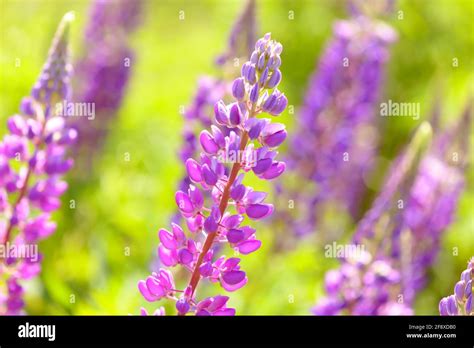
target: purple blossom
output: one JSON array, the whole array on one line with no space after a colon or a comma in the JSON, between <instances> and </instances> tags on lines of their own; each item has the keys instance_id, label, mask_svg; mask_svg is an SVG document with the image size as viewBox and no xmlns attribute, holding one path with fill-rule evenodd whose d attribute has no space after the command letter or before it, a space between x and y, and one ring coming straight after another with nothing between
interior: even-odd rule
<instances>
[{"instance_id":1,"label":"purple blossom","mask_svg":"<svg viewBox=\"0 0 474 348\"><path fill-rule=\"evenodd\" d=\"M297 123L296 130L290 142L288 161L290 168L299 176L316 185L300 185L290 193L294 201L303 202L298 209L300 216L289 219L297 234L304 234L315 230L318 219L317 211L321 212L323 204L335 205L345 212L349 212L354 218L358 218L361 198L365 191L364 177L369 173L373 166L378 141L376 127L377 105L382 87L384 66L389 58L388 48L396 39L396 34L392 28L381 22L361 16L346 20L337 21L333 30L333 37L323 54L318 67L311 79ZM304 187L304 191L297 188Z\"/></svg>"},{"instance_id":2,"label":"purple blossom","mask_svg":"<svg viewBox=\"0 0 474 348\"><path fill-rule=\"evenodd\" d=\"M77 115L86 117L72 117L70 122L80 133L80 149L88 160L91 160L90 154L96 151L108 129L112 120L116 116L123 101L127 86L130 79L135 57L134 53L130 46L128 38L139 25L143 6L143 0L95 0L92 4L90 11L89 21L85 29L84 43L87 47L87 53L76 65L77 77L74 82L78 85L73 100L78 103L87 103L94 106L94 115Z\"/></svg>"},{"instance_id":3,"label":"purple blossom","mask_svg":"<svg viewBox=\"0 0 474 348\"><path fill-rule=\"evenodd\" d=\"M449 316L458 315L474 315L474 310L472 300L473 295L474 273L474 256L469 262L466 270L462 272L460 280L456 284L454 288L454 294L442 299L439 304L439 311L441 316L451 315Z\"/></svg>"},{"instance_id":4,"label":"purple blossom","mask_svg":"<svg viewBox=\"0 0 474 348\"><path fill-rule=\"evenodd\" d=\"M373 260L369 252L365 252L355 257L346 259L338 270L329 271L326 275L325 282L327 297L321 299L313 309L313 313L317 315L337 315L346 312L353 315L393 315L397 312L405 314L412 314L410 308L392 299L391 294L392 288L397 286L400 281L400 273L395 269L389 260L383 259Z\"/></svg>"},{"instance_id":5,"label":"purple blossom","mask_svg":"<svg viewBox=\"0 0 474 348\"><path fill-rule=\"evenodd\" d=\"M210 315L215 316L231 316L235 315L235 309L225 307L229 297L225 296L222 296L218 296L206 298L205 300L199 302L196 307L196 316L208 316Z\"/></svg>"},{"instance_id":6,"label":"purple blossom","mask_svg":"<svg viewBox=\"0 0 474 348\"><path fill-rule=\"evenodd\" d=\"M461 129L470 128L465 125L469 120L469 107L467 112L453 128L437 135L431 146L425 151L429 127L426 123L421 126L410 144L394 162L379 196L359 224L352 243L366 246L369 250L363 267L349 260L344 260L337 276L329 272L326 281L326 286L330 300L321 301L315 308L315 313L328 313L328 303L341 303L339 308L330 307L334 314L346 311L352 314L410 314L416 294L425 286L427 270L434 264L439 250L442 235L452 221L457 203L464 184L463 161L450 161L452 148L460 149L454 134L462 134ZM370 272L376 263L385 276L380 278ZM463 158L467 157L467 147L459 154ZM372 291L367 282L376 284Z\"/></svg>"},{"instance_id":7,"label":"purple blossom","mask_svg":"<svg viewBox=\"0 0 474 348\"><path fill-rule=\"evenodd\" d=\"M0 297L0 314L21 314L24 305L22 281L36 276L40 271L41 255L35 252L38 242L54 233L57 225L50 220L50 214L60 206L60 197L67 188L67 184L60 177L72 167L72 160L66 157L67 150L76 138L77 134L75 130L66 127L64 119L60 115L60 105L70 97L70 79L72 68L69 63L68 44L69 24L73 17L72 13L67 13L58 28L39 78L32 90L31 95L22 100L20 114L10 117L7 123L10 134L5 135L0 145L0 211L4 217L0 223L0 240L5 250L25 250L25 253L16 253L16 256L6 256L2 261L0 269L0 278L5 279L6 289L5 295Z\"/></svg>"},{"instance_id":8,"label":"purple blossom","mask_svg":"<svg viewBox=\"0 0 474 348\"><path fill-rule=\"evenodd\" d=\"M213 108L225 107L224 103L215 104L220 100L234 96L239 101L243 100L245 92L244 79L239 77L231 85L225 78L215 78L208 76L202 76L198 81L196 92L191 103L184 111L184 127L182 132L182 136L184 140L182 147L179 152L180 158L184 161L195 156L198 150L198 145L199 131L203 128L207 128L211 126L213 122L210 116ZM226 52L220 55L216 62L217 65L221 67L233 59L239 57L249 58L252 51L255 40L255 0L249 0L241 15L234 24L229 37L229 46ZM227 122L219 118L220 113L216 113L218 128L224 135L228 135L229 131L226 126ZM184 191L188 189L190 181L186 175L179 184L179 188ZM180 222L180 215L179 213L172 219L176 222ZM236 116L235 113L231 116Z\"/></svg>"},{"instance_id":9,"label":"purple blossom","mask_svg":"<svg viewBox=\"0 0 474 348\"><path fill-rule=\"evenodd\" d=\"M366 238L371 239L376 235L375 224L387 211L392 211L394 216L390 238L386 240L382 247L387 249L392 257L399 260L402 276L401 289L405 302L411 305L417 293L424 288L426 281L426 272L435 263L440 247L440 242L444 232L452 222L458 201L464 186L464 169L468 152L468 148L464 141L470 122L470 107L469 104L464 114L455 125L445 131L439 130L430 148L421 160L414 173L407 173L408 168L403 168L403 161L408 155L402 156L396 161L380 196L374 203L374 207L361 222L355 236L359 242ZM411 177L411 181L404 180L403 175ZM450 160L454 155L459 156L459 160ZM393 212L395 203L398 208ZM397 192L399 197L394 198Z\"/></svg>"},{"instance_id":10,"label":"purple blossom","mask_svg":"<svg viewBox=\"0 0 474 348\"><path fill-rule=\"evenodd\" d=\"M263 38L257 41L252 57L264 61L259 68L251 61L244 64L244 67L251 67L251 73L242 68L242 76L244 80L245 96L235 103L227 104L218 100L215 109L215 121L210 130L203 130L199 137L202 150L200 157L186 160L186 169L191 183L186 190L177 190L175 197L177 206L188 227L189 234L185 233L183 228L177 224L172 224L172 230L161 229L158 234L161 243L158 248L158 254L163 265L170 267L178 265L191 273L189 282L184 290L175 289L171 273L164 269L139 282L138 288L147 301L155 301L164 297L176 301L176 308L179 315L194 313L198 315L233 315L236 310L225 307L229 297L223 296L210 297L198 302L196 298L198 285L201 279L206 279L212 283L219 283L224 290L232 292L244 286L248 280L245 271L241 269L239 257L218 256L222 245L228 245L236 251L246 254L256 251L262 243L255 236L255 229L249 226L242 226L245 216L253 220L263 219L272 213L273 205L265 203L266 193L256 191L243 184L244 175L259 166L257 177L267 181L277 177L284 171L284 163L274 160L277 154L276 145L269 148L264 139L272 133L286 132L282 126L272 127L269 119L259 119L255 118L263 112L263 105L270 94L276 95L276 107L272 108L272 114L280 114L287 103L285 95L276 89L272 90L267 87L269 79L280 70L276 67L272 67L269 63L280 57L283 45L272 40L270 34L266 34ZM268 130L263 137L263 126L256 131L252 140L249 133L259 121L255 120L263 120ZM224 124L230 129L229 134L225 135L215 124ZM252 101L249 92L256 89L259 97ZM177 293L182 294L178 299Z\"/></svg>"},{"instance_id":11,"label":"purple blossom","mask_svg":"<svg viewBox=\"0 0 474 348\"><path fill-rule=\"evenodd\" d=\"M153 272L145 281L139 281L138 286L140 291L147 301L156 301L164 297L172 296L174 293L174 282L172 274L166 270L162 269L157 273Z\"/></svg>"}]
</instances>

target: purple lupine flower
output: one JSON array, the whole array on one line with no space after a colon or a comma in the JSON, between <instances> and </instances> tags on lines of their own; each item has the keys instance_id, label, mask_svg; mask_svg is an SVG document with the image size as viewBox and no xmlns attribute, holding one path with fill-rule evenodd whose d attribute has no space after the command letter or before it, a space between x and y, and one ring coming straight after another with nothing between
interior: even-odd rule
<instances>
[{"instance_id":1,"label":"purple lupine flower","mask_svg":"<svg viewBox=\"0 0 474 348\"><path fill-rule=\"evenodd\" d=\"M354 243L361 243L365 240L376 238L377 224L387 213L393 213L400 199L405 198L403 195L407 192L419 167L420 158L418 157L420 153L426 150L427 143L431 140L432 129L428 123L424 122L418 128L409 145L393 160L379 194L375 199L370 209L359 222L353 237Z\"/></svg>"},{"instance_id":2,"label":"purple lupine flower","mask_svg":"<svg viewBox=\"0 0 474 348\"><path fill-rule=\"evenodd\" d=\"M196 307L196 316L208 316L210 315L215 316L231 316L235 315L235 309L225 307L229 297L225 296L222 296L218 296L206 298L205 300L199 302Z\"/></svg>"},{"instance_id":3,"label":"purple lupine flower","mask_svg":"<svg viewBox=\"0 0 474 348\"><path fill-rule=\"evenodd\" d=\"M355 282L360 285L346 290L338 290L330 298L331 303L338 301L344 303L335 312L346 310L353 314L408 314L412 307L416 294L425 286L427 270L433 265L439 250L442 235L452 221L456 207L464 182L463 171L466 161L449 160L455 154L467 159L467 145L459 146L457 139L463 141L467 126L470 121L470 107L455 127L436 136L431 147L418 161L413 149L421 146L421 137L415 137L411 146L395 160L381 193L359 224L353 239L354 244L370 246L370 256L372 260L364 270L363 276L356 275L349 280L344 280L344 284ZM397 273L397 280L393 283L387 280L376 288L373 294L365 290L367 286L364 282L373 277L367 276L367 267L382 260ZM316 306L315 313L321 313L328 308L328 299ZM451 152L454 147L457 152ZM422 125L419 132L424 130ZM346 261L341 268L346 266ZM360 308L365 308L361 313Z\"/></svg>"},{"instance_id":4,"label":"purple lupine flower","mask_svg":"<svg viewBox=\"0 0 474 348\"><path fill-rule=\"evenodd\" d=\"M369 252L364 251L358 255L345 259L339 270L331 270L326 274L325 285L327 296L318 302L318 303L313 309L313 313L317 315L337 315L346 312L353 315L394 315L398 313L403 314L412 314L410 308L401 303L399 303L391 298L392 288L397 286L400 281L400 273L395 269L390 260L381 258L374 260Z\"/></svg>"},{"instance_id":5,"label":"purple lupine flower","mask_svg":"<svg viewBox=\"0 0 474 348\"><path fill-rule=\"evenodd\" d=\"M474 310L472 301L474 281L474 257L472 257L468 264L467 269L462 272L460 280L456 284L454 288L454 294L442 299L439 304L439 311L441 316L468 315L474 315Z\"/></svg>"},{"instance_id":6,"label":"purple lupine flower","mask_svg":"<svg viewBox=\"0 0 474 348\"><path fill-rule=\"evenodd\" d=\"M67 148L75 141L77 135L76 131L65 126L61 108L70 98L70 77L72 68L69 62L68 43L69 24L73 17L73 13L68 13L64 17L56 33L45 64L30 96L24 98L21 103L20 114L12 116L6 123L10 132L0 144L0 210L2 217L0 224L0 239L5 249L23 250L26 252L8 256L1 261L0 277L4 278L7 286L6 294L0 298L0 314L21 314L24 304L23 298L24 290L20 281L36 276L40 271L41 255L37 253L37 243L54 232L56 225L50 218L50 214L59 207L61 194L66 190L67 185L60 177L72 167L72 160L66 157Z\"/></svg>"},{"instance_id":7,"label":"purple lupine flower","mask_svg":"<svg viewBox=\"0 0 474 348\"><path fill-rule=\"evenodd\" d=\"M190 233L185 233L183 227L173 223L171 231L162 228L158 233L160 241L158 252L162 264L168 267L179 265L191 273L190 281L184 290L175 289L172 274L164 268L138 283L139 290L146 300L155 301L165 297L176 301L176 308L179 315L194 313L198 315L233 315L236 310L226 307L228 297L220 295L197 301L197 285L203 277L213 283L218 283L228 292L236 291L247 283L248 279L240 264L240 257L217 256L220 249L219 245L228 243L235 250L245 255L255 251L262 245L256 238L254 228L242 225L245 215L253 220L263 219L272 213L273 205L265 203L266 193L256 191L243 184L244 175L252 170L260 179L268 180L278 177L285 169L284 162L275 161L277 146L266 145L265 140L279 132L286 132L282 126L273 127L270 119L256 117L264 112L262 107L272 95L272 101L268 107L269 113L276 116L282 112L287 104L286 96L276 88L268 88L268 82L274 74L280 74L278 67L270 62L279 61L283 45L272 40L270 34L266 34L263 38L257 41L251 60L242 66L245 92L245 98L236 98L237 102L226 104L219 100L215 107L215 124L211 126L211 131L203 130L199 138L202 151L198 158L186 160L186 168L191 184L186 191L178 190L175 196L176 203ZM224 135L217 125L223 125L230 129L229 135ZM258 90L258 97L252 100L249 91Z\"/></svg>"},{"instance_id":8,"label":"purple lupine flower","mask_svg":"<svg viewBox=\"0 0 474 348\"><path fill-rule=\"evenodd\" d=\"M409 182L412 173L416 171L419 159L419 154L424 148L431 131L430 126L424 122L420 127L410 143L390 168L388 177L379 196L359 224L355 232L352 242L355 246L365 247L354 255L348 255L342 260L339 269L329 271L326 275L325 282L326 297L320 300L312 310L315 315L336 315L346 313L354 315L386 315L393 314L394 309L405 314L411 314L411 308L404 303L399 303L395 297L401 280L401 273L395 260L383 248L379 248L379 241L388 238L386 230L392 226L386 220L390 215L393 205L397 203L397 192L403 192Z\"/></svg>"},{"instance_id":9,"label":"purple lupine flower","mask_svg":"<svg viewBox=\"0 0 474 348\"><path fill-rule=\"evenodd\" d=\"M421 162L417 175L409 192L405 207L402 214L402 221L404 225L397 226L392 247L392 256L399 258L403 257L403 251L410 250L409 256L411 260L408 267L402 268L403 274L403 293L407 302L412 303L417 292L424 288L426 281L426 272L435 262L440 249L440 245L443 234L454 218L456 207L465 184L464 171L467 164L469 131L471 127L472 110L470 104L468 104L461 118L452 128L438 134L429 152ZM411 241L409 244L398 235L401 228L409 228Z\"/></svg>"},{"instance_id":10,"label":"purple lupine flower","mask_svg":"<svg viewBox=\"0 0 474 348\"><path fill-rule=\"evenodd\" d=\"M78 130L80 137L80 146L78 150L84 152L84 160L91 161L90 154L96 152L109 128L123 101L127 86L131 76L132 63L135 58L134 53L129 44L128 37L139 26L143 4L143 0L95 0L90 10L90 19L85 29L84 43L87 47L87 54L76 64L77 78L73 81L77 84L73 100L77 103L85 103L93 114L81 115L71 115L70 122Z\"/></svg>"},{"instance_id":11,"label":"purple lupine flower","mask_svg":"<svg viewBox=\"0 0 474 348\"><path fill-rule=\"evenodd\" d=\"M465 142L471 118L470 104L456 125L446 131L438 133L430 149L421 161L410 185L403 187L402 182L405 172L402 168L403 155L395 163L381 194L376 200L373 207L362 220L356 233L355 240L360 243L364 238L372 239L375 233L374 226L386 211L393 209L390 199L398 192L398 201L401 206L394 213L394 222L390 236L383 246L387 248L393 258L400 260L409 258L410 262L401 262L402 282L402 293L407 304L412 304L416 294L425 286L427 269L433 265L438 254L443 233L452 221L457 204L464 185L464 169L466 162L468 146Z\"/></svg>"},{"instance_id":12,"label":"purple lupine flower","mask_svg":"<svg viewBox=\"0 0 474 348\"><path fill-rule=\"evenodd\" d=\"M318 68L312 77L289 149L288 162L290 168L303 178L316 185L304 185L304 191L296 189L292 193L292 200L305 203L299 205L298 212L300 216L291 219L290 223L295 225L293 229L300 235L316 230L318 218L317 212L324 210L318 207L322 204L336 205L356 218L358 217L361 198L365 190L364 178L373 167L377 144L376 117L377 113L376 109L382 87L384 66L389 58L388 46L396 40L396 32L386 24L361 16L346 20L341 20L334 23L333 38L322 55Z\"/></svg>"},{"instance_id":13,"label":"purple lupine flower","mask_svg":"<svg viewBox=\"0 0 474 348\"><path fill-rule=\"evenodd\" d=\"M215 78L208 76L202 76L198 81L196 92L191 103L184 111L184 126L182 134L184 141L182 147L179 152L180 157L183 162L195 156L198 150L198 134L200 129L210 127L212 123L211 114L214 107L219 100L227 99L233 95L239 101L244 98L244 87L243 78L236 79L232 86L223 78ZM255 27L255 0L249 0L241 15L234 24L229 37L229 46L226 52L222 54L216 61L217 65L221 66L233 59L244 57L248 59L253 49L253 44L256 40ZM186 191L191 183L186 175L180 182L179 187L182 191ZM229 129L220 123L219 127L225 136L229 134ZM173 219L176 223L180 221L180 215L178 212Z\"/></svg>"}]
</instances>

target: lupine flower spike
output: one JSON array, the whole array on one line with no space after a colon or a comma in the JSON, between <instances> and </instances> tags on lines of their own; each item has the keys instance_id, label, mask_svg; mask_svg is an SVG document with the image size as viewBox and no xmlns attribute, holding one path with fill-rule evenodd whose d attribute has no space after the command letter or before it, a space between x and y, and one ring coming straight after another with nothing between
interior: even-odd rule
<instances>
[{"instance_id":1,"label":"lupine flower spike","mask_svg":"<svg viewBox=\"0 0 474 348\"><path fill-rule=\"evenodd\" d=\"M339 271L332 271L327 274L326 286L330 295L315 308L316 313L334 314L344 310L352 314L411 314L416 294L425 286L427 272L436 260L442 236L453 219L457 203L464 184L464 172L468 147L465 141L470 123L470 106L456 125L447 131L437 134L429 150L422 156L412 171L405 170L408 152L404 153L396 159L380 195L359 224L353 239L353 244L368 245L370 249L363 258L363 267L360 263L354 268L350 260L345 260ZM375 276L365 271L374 267L378 270ZM334 285L335 279L339 279L340 288Z\"/></svg>"},{"instance_id":2,"label":"lupine flower spike","mask_svg":"<svg viewBox=\"0 0 474 348\"><path fill-rule=\"evenodd\" d=\"M366 246L362 252L342 260L340 268L326 273L325 284L327 296L319 300L317 305L313 309L313 313L319 315L335 315L339 314L366 315L401 314L411 314L411 309L403 303L398 303L395 297L401 291L397 288L400 284L401 274L396 262L381 244L385 240L390 239L388 230L393 227L391 215L398 203L400 193L405 191L410 185L413 176L419 165L421 154L425 151L431 135L431 129L428 123L423 123L418 129L411 142L391 166L388 177L380 195L357 227L353 240L353 244Z\"/></svg>"},{"instance_id":3,"label":"lupine flower spike","mask_svg":"<svg viewBox=\"0 0 474 348\"><path fill-rule=\"evenodd\" d=\"M469 103L462 116L451 128L440 132L434 139L431 149L422 160L418 172L409 192L403 212L400 216L401 221L392 238L392 255L402 260L410 259L410 262L402 262L402 277L403 291L406 303L412 304L417 293L425 287L428 270L436 261L441 245L443 235L455 217L456 208L465 184L465 169L468 164L469 152L468 140L471 121L471 106Z\"/></svg>"},{"instance_id":4,"label":"lupine flower spike","mask_svg":"<svg viewBox=\"0 0 474 348\"><path fill-rule=\"evenodd\" d=\"M48 237L55 231L56 225L50 219L51 213L60 207L60 196L68 188L66 183L60 177L72 167L72 160L66 157L67 148L75 141L77 135L75 130L67 128L63 117L59 116L63 102L70 99L70 77L72 68L69 63L68 46L68 29L74 14L68 13L64 17L55 35L48 57L37 82L34 86L30 95L22 100L19 113L9 118L7 124L9 132L0 144L0 240L6 250L16 249L26 251L15 256L7 256L0 261L0 284L6 284L6 292L0 295L0 314L21 314L24 304L23 297L24 291L21 281L36 276L40 271L41 255L37 254L37 242Z\"/></svg>"},{"instance_id":5,"label":"lupine flower spike","mask_svg":"<svg viewBox=\"0 0 474 348\"><path fill-rule=\"evenodd\" d=\"M365 179L373 166L378 143L377 136L377 109L384 77L384 67L389 57L389 47L397 38L396 32L387 24L359 14L348 20L337 21L334 26L332 39L323 54L318 67L311 79L297 123L296 129L290 141L287 161L290 169L298 178L294 188L277 186L277 190L290 193L288 198L299 203L297 208L292 211L296 214L286 219L292 230L299 235L310 233L324 227L322 219L326 211L337 211L357 219L360 213L360 202L366 189ZM301 178L307 180L305 185L301 185Z\"/></svg>"},{"instance_id":6,"label":"lupine flower spike","mask_svg":"<svg viewBox=\"0 0 474 348\"><path fill-rule=\"evenodd\" d=\"M140 22L140 15L143 4L143 0L117 0L113 1L95 0L92 4L90 18L85 30L84 45L87 45L87 53L76 65L75 92L73 98L76 103L86 103L90 114L84 115L71 115L70 122L79 132L79 146L75 149L80 152L79 161L80 166L90 167L92 158L91 154L96 153L106 134L112 120L116 116L122 102L133 68L135 56L128 42L128 36L136 29Z\"/></svg>"},{"instance_id":7,"label":"lupine flower spike","mask_svg":"<svg viewBox=\"0 0 474 348\"><path fill-rule=\"evenodd\" d=\"M439 309L440 315L445 316L466 315L470 316L474 315L473 300L472 302L474 281L474 257L472 257L468 264L467 269L462 272L460 280L456 284L454 288L454 294L442 299L439 304Z\"/></svg>"},{"instance_id":8,"label":"lupine flower spike","mask_svg":"<svg viewBox=\"0 0 474 348\"><path fill-rule=\"evenodd\" d=\"M161 262L169 268L179 265L190 273L189 283L181 290L177 290L171 270L163 268L138 283L139 290L147 301L155 301L166 298L176 301L176 308L179 315L190 313L198 315L233 315L235 310L227 306L229 296L219 295L199 300L197 290L201 280L206 279L212 283L218 283L228 292L236 291L247 283L248 279L240 264L240 258L217 255L217 245L226 244L243 256L260 249L261 243L256 236L256 230L249 225L242 226L245 216L252 220L263 219L272 213L273 205L264 202L268 193L256 191L245 185L243 181L246 173L252 172L263 180L275 179L285 171L285 164L276 160L277 148L286 138L285 125L271 122L269 118L257 118L264 112L276 117L283 112L287 104L287 98L277 88L281 78L280 70L282 45L272 40L269 34L258 40L249 61L243 65L241 77L235 79L232 90L235 102L228 104L220 101L215 104L215 119L210 129L201 132L199 139L202 150L199 158L186 160L186 170L192 183L187 191L177 191L175 197L177 205L186 222L188 234L182 226L172 223L171 230L161 229L158 233L160 241L158 252ZM232 129L227 136L217 126L224 126ZM211 199L206 202L202 191L210 192Z\"/></svg>"},{"instance_id":9,"label":"lupine flower spike","mask_svg":"<svg viewBox=\"0 0 474 348\"><path fill-rule=\"evenodd\" d=\"M199 133L201 129L210 127L212 123L212 111L214 106L217 101L232 98L231 82L235 77L234 73L230 79L226 73L227 64L234 60L244 58L247 62L252 52L254 43L256 39L255 34L255 0L249 0L246 5L241 14L233 25L228 42L228 46L225 52L219 56L216 62L219 67L220 77L216 78L209 76L203 76L199 78L196 92L190 105L185 109L184 114L183 144L179 154L183 162L197 154ZM186 174L180 182L179 187L182 191L187 191L191 182ZM229 135L230 129L225 126L218 126L224 135ZM172 221L176 222L180 222L180 215L178 212Z\"/></svg>"}]
</instances>

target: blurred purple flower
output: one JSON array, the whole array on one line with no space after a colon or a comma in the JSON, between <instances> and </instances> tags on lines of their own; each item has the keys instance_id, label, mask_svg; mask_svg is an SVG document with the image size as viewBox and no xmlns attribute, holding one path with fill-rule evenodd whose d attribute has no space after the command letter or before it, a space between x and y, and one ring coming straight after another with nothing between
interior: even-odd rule
<instances>
[{"instance_id":1,"label":"blurred purple flower","mask_svg":"<svg viewBox=\"0 0 474 348\"><path fill-rule=\"evenodd\" d=\"M92 4L90 11L90 19L85 29L84 44L87 48L87 52L81 60L76 63L77 76L74 82L77 86L75 90L74 101L94 105L94 115L79 115L84 117L71 118L70 123L78 130L80 143L77 150L82 152L81 158L88 163L94 158L89 155L96 152L103 140L113 119L115 118L122 103L131 74L132 64L135 57L133 51L130 47L128 37L139 26L143 4L143 0L95 0Z\"/></svg>"},{"instance_id":2,"label":"blurred purple flower","mask_svg":"<svg viewBox=\"0 0 474 348\"><path fill-rule=\"evenodd\" d=\"M442 235L453 219L457 203L464 184L464 168L468 157L466 140L471 116L469 106L464 115L454 127L436 136L431 146L424 155L419 155L424 146L422 133L427 133L427 124L422 125L409 146L394 162L380 194L359 224L352 243L367 246L372 260L364 266L362 275L353 270L353 276L348 276L337 290L329 294L332 300L344 303L333 314L345 310L353 314L409 314L416 295L425 286L427 271L434 263L438 254ZM388 277L372 291L368 290L367 280L375 279L367 273L373 265L380 261L387 264L386 269L392 269L393 283ZM320 314L327 305L327 299L316 307L315 311ZM334 285L328 281L335 277L331 277L325 281L327 288L334 289ZM347 260L342 263L341 269L352 266Z\"/></svg>"},{"instance_id":3,"label":"blurred purple flower","mask_svg":"<svg viewBox=\"0 0 474 348\"><path fill-rule=\"evenodd\" d=\"M180 158L184 161L195 156L198 149L198 134L201 129L210 127L212 123L211 117L213 108L219 100L231 98L235 89L233 85L238 84L238 95L234 97L240 101L243 99L244 86L242 78L236 80L231 86L225 78L215 78L208 76L203 76L199 78L196 92L191 103L184 111L184 127L182 132L182 136L184 140L182 147L179 152ZM226 52L220 55L216 63L224 71L224 65L235 58L243 58L248 59L253 49L253 44L256 40L255 25L255 0L248 0L248 1L242 13L233 26L229 38L229 46ZM189 178L186 175L180 182L179 187L182 191L186 191L191 183ZM228 128L220 124L219 128L225 136L229 134ZM174 222L180 222L180 215L178 212L173 219Z\"/></svg>"},{"instance_id":4,"label":"blurred purple flower","mask_svg":"<svg viewBox=\"0 0 474 348\"><path fill-rule=\"evenodd\" d=\"M381 22L360 16L347 20L336 21L333 31L333 37L323 54L318 67L311 79L289 148L288 161L289 166L298 176L316 184L314 188L310 185L300 185L291 192L291 199L299 202L298 217L291 217L289 222L297 234L304 234L315 230L318 222L318 212L321 204L328 203L341 207L344 212L348 212L356 219L360 213L360 202L366 188L364 178L373 167L378 141L376 126L377 104L382 88L384 67L389 57L388 48L396 39L397 35L391 27Z\"/></svg>"},{"instance_id":5,"label":"blurred purple flower","mask_svg":"<svg viewBox=\"0 0 474 348\"><path fill-rule=\"evenodd\" d=\"M67 184L60 177L72 167L72 160L66 157L67 148L75 141L77 134L75 130L66 127L61 108L70 98L70 80L72 68L69 62L68 45L69 24L73 17L73 13L67 13L58 28L39 78L33 88L30 96L24 98L21 103L21 113L8 118L7 124L10 134L5 136L0 144L0 212L4 218L0 223L0 238L3 251L15 250L14 254L5 256L0 267L0 277L6 280L6 295L0 297L0 314L21 314L24 304L22 297L24 293L21 280L32 278L40 272L41 255L37 251L37 243L52 234L56 228L56 224L50 220L50 214L60 206L60 197L67 188Z\"/></svg>"}]
</instances>

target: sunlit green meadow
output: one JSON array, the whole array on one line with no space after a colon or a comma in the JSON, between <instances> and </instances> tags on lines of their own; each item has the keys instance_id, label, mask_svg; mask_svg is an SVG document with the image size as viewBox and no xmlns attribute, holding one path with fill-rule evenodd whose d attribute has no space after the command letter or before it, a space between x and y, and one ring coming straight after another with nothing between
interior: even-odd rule
<instances>
[{"instance_id":1,"label":"sunlit green meadow","mask_svg":"<svg viewBox=\"0 0 474 348\"><path fill-rule=\"evenodd\" d=\"M137 281L147 276L153 267L158 243L157 229L169 226L171 216L175 211L174 193L184 170L177 153L182 141L180 137L183 119L179 109L191 101L199 75L219 76L221 72L213 64L215 57L224 49L230 28L242 6L242 1L147 0L141 25L130 41L137 55L132 62L132 79L118 117L113 121L103 149L97 149L92 172L74 172L70 176L68 193L63 197L63 206L55 215L58 225L57 233L39 245L44 257L41 277L27 284L27 314L137 314L141 305L151 310L162 304L146 302L137 290ZM398 31L399 39L393 48L387 71L384 99L421 102L422 119L400 118L383 120L380 130L383 140L376 177L383 178L389 162L408 140L413 130L430 115L435 99L439 99L443 124L451 124L459 117L473 88L474 67L473 4L471 0L397 1L395 13L385 19ZM240 314L308 314L319 296L323 294L322 284L325 271L337 265L337 260L325 259L323 248L312 238L302 239L293 246L282 250L274 247L279 239L291 236L292 232L282 230L281 226L260 221L256 225L263 246L259 251L243 258L242 264L249 278L248 285L231 296L230 304ZM88 0L1 0L0 29L0 134L5 134L7 117L17 112L21 98L28 94L39 73L58 22L66 11L75 11L75 21L71 32L72 52L75 60L87 53L82 31L88 20ZM281 85L295 111L292 115L286 110L279 120L292 129L310 76L330 36L334 20L347 17L345 2L324 0L257 0L257 15L259 34L269 32L284 45ZM445 235L442 252L430 275L430 285L417 297L416 314L438 314L438 299L450 293L469 257L474 254L474 175L471 167L468 171L466 188L460 203L456 219ZM220 290L216 284L201 288L203 294L216 295ZM271 190L270 184L251 180L254 187ZM372 189L363 205L367 206L377 192ZM185 20L179 20L178 11L185 11ZM453 67L453 57L459 61L458 67ZM76 203L74 209L69 208L71 199ZM279 199L271 194L268 201ZM404 11L401 20L398 11Z\"/></svg>"}]
</instances>

